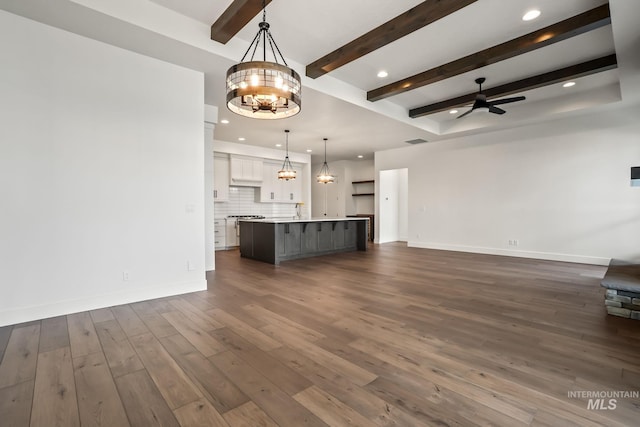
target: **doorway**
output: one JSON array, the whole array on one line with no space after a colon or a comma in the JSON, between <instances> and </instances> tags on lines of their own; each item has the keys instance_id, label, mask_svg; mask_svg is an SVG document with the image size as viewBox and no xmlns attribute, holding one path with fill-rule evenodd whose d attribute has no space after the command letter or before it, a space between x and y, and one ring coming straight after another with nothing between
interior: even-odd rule
<instances>
[{"instance_id":1,"label":"doorway","mask_svg":"<svg viewBox=\"0 0 640 427\"><path fill-rule=\"evenodd\" d=\"M403 169L385 170L379 172L378 211L378 243L382 243L400 241L408 242L408 168Z\"/></svg>"}]
</instances>

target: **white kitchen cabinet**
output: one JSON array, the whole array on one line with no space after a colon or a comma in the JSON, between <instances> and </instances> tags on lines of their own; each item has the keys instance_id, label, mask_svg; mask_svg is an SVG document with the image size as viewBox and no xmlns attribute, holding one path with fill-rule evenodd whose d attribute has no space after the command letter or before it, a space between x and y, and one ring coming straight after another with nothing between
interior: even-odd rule
<instances>
[{"instance_id":1,"label":"white kitchen cabinet","mask_svg":"<svg viewBox=\"0 0 640 427\"><path fill-rule=\"evenodd\" d=\"M263 180L263 163L261 159L238 157L231 156L230 161L230 169L231 185L246 186L258 186Z\"/></svg>"},{"instance_id":2,"label":"white kitchen cabinet","mask_svg":"<svg viewBox=\"0 0 640 427\"><path fill-rule=\"evenodd\" d=\"M214 235L215 249L226 249L226 233L225 220L214 220Z\"/></svg>"},{"instance_id":3,"label":"white kitchen cabinet","mask_svg":"<svg viewBox=\"0 0 640 427\"><path fill-rule=\"evenodd\" d=\"M259 201L265 203L296 203L301 201L301 187L300 176L293 180L286 181L278 179L277 174L282 167L282 163L276 163L264 162L263 167L263 177ZM295 164L293 168L297 170Z\"/></svg>"},{"instance_id":4,"label":"white kitchen cabinet","mask_svg":"<svg viewBox=\"0 0 640 427\"><path fill-rule=\"evenodd\" d=\"M214 159L214 187L213 196L215 202L223 202L229 200L229 157L215 154Z\"/></svg>"}]
</instances>

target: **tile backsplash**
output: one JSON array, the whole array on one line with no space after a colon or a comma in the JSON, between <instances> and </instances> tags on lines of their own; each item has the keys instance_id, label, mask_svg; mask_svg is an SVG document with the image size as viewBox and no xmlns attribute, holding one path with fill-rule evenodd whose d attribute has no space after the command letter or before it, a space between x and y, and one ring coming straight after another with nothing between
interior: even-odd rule
<instances>
[{"instance_id":1,"label":"tile backsplash","mask_svg":"<svg viewBox=\"0 0 640 427\"><path fill-rule=\"evenodd\" d=\"M229 201L225 202L215 202L214 213L215 219L223 219L229 215L262 215L268 218L285 217L294 217L296 214L295 204L279 203L264 203L256 202L258 188L250 187L239 187L231 186L229 189ZM306 216L306 206L303 206L302 213L302 217Z\"/></svg>"}]
</instances>

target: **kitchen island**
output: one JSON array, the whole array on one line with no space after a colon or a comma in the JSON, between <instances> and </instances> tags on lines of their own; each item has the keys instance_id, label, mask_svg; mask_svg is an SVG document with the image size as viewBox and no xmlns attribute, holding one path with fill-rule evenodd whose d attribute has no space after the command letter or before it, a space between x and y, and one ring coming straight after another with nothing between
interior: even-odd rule
<instances>
[{"instance_id":1,"label":"kitchen island","mask_svg":"<svg viewBox=\"0 0 640 427\"><path fill-rule=\"evenodd\" d=\"M320 218L318 219L282 219L240 220L240 256L279 265L280 261L358 250L367 251L367 240L368 218Z\"/></svg>"}]
</instances>

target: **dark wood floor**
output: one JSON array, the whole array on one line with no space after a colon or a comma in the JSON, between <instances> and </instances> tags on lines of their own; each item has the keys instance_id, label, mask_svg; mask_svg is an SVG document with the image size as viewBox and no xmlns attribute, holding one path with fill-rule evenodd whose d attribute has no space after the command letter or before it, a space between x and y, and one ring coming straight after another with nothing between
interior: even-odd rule
<instances>
[{"instance_id":1,"label":"dark wood floor","mask_svg":"<svg viewBox=\"0 0 640 427\"><path fill-rule=\"evenodd\" d=\"M209 291L92 311L0 328L0 424L4 426L193 426L468 426L637 426L640 422L640 400L617 399L615 409L588 409L588 398L568 398L568 391L640 391L640 322L605 315L600 279L603 267L407 248L401 244L372 245L370 251L285 262L277 266L240 258L236 250L216 254L217 270L208 277Z\"/></svg>"}]
</instances>

